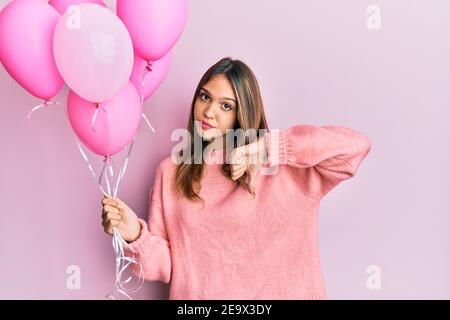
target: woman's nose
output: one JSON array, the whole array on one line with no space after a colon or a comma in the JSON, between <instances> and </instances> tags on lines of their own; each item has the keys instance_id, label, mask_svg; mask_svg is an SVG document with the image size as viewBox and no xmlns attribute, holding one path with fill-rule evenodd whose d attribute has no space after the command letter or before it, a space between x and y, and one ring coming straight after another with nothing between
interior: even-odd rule
<instances>
[{"instance_id":1,"label":"woman's nose","mask_svg":"<svg viewBox=\"0 0 450 320\"><path fill-rule=\"evenodd\" d=\"M213 103L212 103L208 105L204 111L204 113L205 117L209 118L213 118L214 116L215 111L215 107Z\"/></svg>"}]
</instances>

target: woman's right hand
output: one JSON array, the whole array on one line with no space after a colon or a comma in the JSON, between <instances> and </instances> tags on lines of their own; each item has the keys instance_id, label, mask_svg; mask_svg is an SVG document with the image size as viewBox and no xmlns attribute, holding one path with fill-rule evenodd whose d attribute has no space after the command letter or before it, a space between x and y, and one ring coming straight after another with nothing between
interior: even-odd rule
<instances>
[{"instance_id":1,"label":"woman's right hand","mask_svg":"<svg viewBox=\"0 0 450 320\"><path fill-rule=\"evenodd\" d=\"M138 217L134 211L127 205L123 201L118 198L110 198L106 196L102 198L103 211L102 209L102 224L104 228L105 233L113 236L113 228L116 227L124 240L128 242L132 242L136 240L139 236L141 232L141 226Z\"/></svg>"}]
</instances>

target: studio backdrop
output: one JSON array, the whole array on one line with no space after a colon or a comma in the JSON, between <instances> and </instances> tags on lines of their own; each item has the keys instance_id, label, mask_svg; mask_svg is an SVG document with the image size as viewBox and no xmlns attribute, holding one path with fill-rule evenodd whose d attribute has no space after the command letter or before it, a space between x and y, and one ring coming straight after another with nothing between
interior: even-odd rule
<instances>
[{"instance_id":1,"label":"studio backdrop","mask_svg":"<svg viewBox=\"0 0 450 320\"><path fill-rule=\"evenodd\" d=\"M190 0L186 25L171 52L170 65L155 68L167 68L159 86L145 99L142 112L146 117L139 128L118 195L144 219L148 217L149 193L159 164L179 141L172 140L172 133L179 128L186 128L192 99L199 80L208 67L223 57L239 58L252 68L259 82L269 128L283 130L297 124L340 125L364 133L372 143L371 151L353 178L342 183L322 200L319 219L320 258L329 299L450 299L450 204L449 200L450 162L450 2L445 0L348 0L342 1ZM52 97L38 97L26 90L1 66L0 74L0 299L103 299L113 286L116 272L111 237L104 233L101 223L102 195L83 158L67 116L66 98L70 87L76 83L53 79L62 88ZM169 284L147 281L133 299L166 299L169 294ZM112 92L89 92L96 83L77 82L84 95L98 101L111 96ZM96 170L103 164L92 153L86 152ZM103 79L112 83L107 89L113 90L122 72L117 68L117 78ZM28 112L48 98L54 103L43 106L27 117ZM109 11L116 15L116 1L104 1ZM22 65L29 68L32 63L24 52ZM0 10L13 1L0 0ZM127 61L131 52L123 50L123 61ZM65 57L75 52L66 51L58 53ZM141 119L139 111L131 122ZM131 92L127 97L140 98ZM119 67L131 68L131 64Z\"/></svg>"}]
</instances>

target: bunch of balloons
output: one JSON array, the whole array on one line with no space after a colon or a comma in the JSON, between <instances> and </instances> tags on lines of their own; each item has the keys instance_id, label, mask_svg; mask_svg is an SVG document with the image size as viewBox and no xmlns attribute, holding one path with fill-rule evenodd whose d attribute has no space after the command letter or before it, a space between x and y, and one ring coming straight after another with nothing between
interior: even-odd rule
<instances>
[{"instance_id":1,"label":"bunch of balloons","mask_svg":"<svg viewBox=\"0 0 450 320\"><path fill-rule=\"evenodd\" d=\"M53 103L51 99L59 92L65 82L70 89L67 99L67 112L71 126L78 137L90 150L101 156L109 157L123 150L133 138L138 128L141 119L143 102L153 94L165 78L171 65L173 47L180 37L187 21L188 0L117 0L117 15L107 8L103 0L51 0L47 2L40 0L13 0L0 12L0 60L10 75L23 87L36 97L43 99L43 106Z\"/></svg>"},{"instance_id":2,"label":"bunch of balloons","mask_svg":"<svg viewBox=\"0 0 450 320\"><path fill-rule=\"evenodd\" d=\"M52 100L66 83L70 89L67 98L67 114L72 128L77 136L88 149L104 158L104 163L98 182L103 195L115 197L127 166L128 159L142 116L148 122L143 112L143 102L153 94L166 77L172 61L172 48L181 36L187 21L188 0L117 0L117 15L110 11L102 0L51 0L47 3L41 0L13 0L0 13L0 61L11 76L23 87L33 95L43 100L42 104L32 109L30 113L49 104L60 104ZM138 263L136 259L125 256L123 247L128 246L115 228L113 238L113 246L116 258L116 290L127 297L138 289L124 288L131 278L122 281L122 275L131 263ZM122 150L129 145L124 165L117 171L111 157ZM95 179L96 175L83 149L77 141L81 153ZM109 179L115 179L112 188ZM102 186L106 180L107 192Z\"/></svg>"}]
</instances>

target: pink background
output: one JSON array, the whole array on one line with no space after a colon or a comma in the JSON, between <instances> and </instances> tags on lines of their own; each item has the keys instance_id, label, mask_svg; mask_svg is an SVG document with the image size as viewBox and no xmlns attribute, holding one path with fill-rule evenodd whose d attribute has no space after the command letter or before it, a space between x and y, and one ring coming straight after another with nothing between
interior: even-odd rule
<instances>
[{"instance_id":1,"label":"pink background","mask_svg":"<svg viewBox=\"0 0 450 320\"><path fill-rule=\"evenodd\" d=\"M322 266L329 299L450 299L450 240L449 229L450 131L448 123L450 100L450 1L404 0L291 1L191 0L186 31L174 49L173 64L166 80L145 106L146 113L157 131L153 133L145 125L141 127L119 196L142 217L147 217L148 193L158 164L178 142L170 140L173 129L186 127L191 99L199 79L209 66L224 56L240 58L252 67L260 83L270 128L284 129L300 123L344 125L362 132L372 140L373 148L354 178L343 183L323 199L320 215L320 238ZM0 298L49 299L103 299L113 285L114 265L111 237L103 233L101 225L101 195L77 149L72 132L61 108L65 105L66 86L56 98L63 104L36 111L28 121L25 114L40 101L24 90L0 66L0 151ZM159 282L147 282L135 297L141 299L166 299L170 286ZM72 264L81 268L81 287L78 291L66 288L67 268ZM367 9L373 3L381 8L381 30L367 29ZM369 265L378 265L381 271L381 288L373 291L366 286ZM0 9L11 1L0 0ZM115 1L107 1L113 10Z\"/></svg>"}]
</instances>

